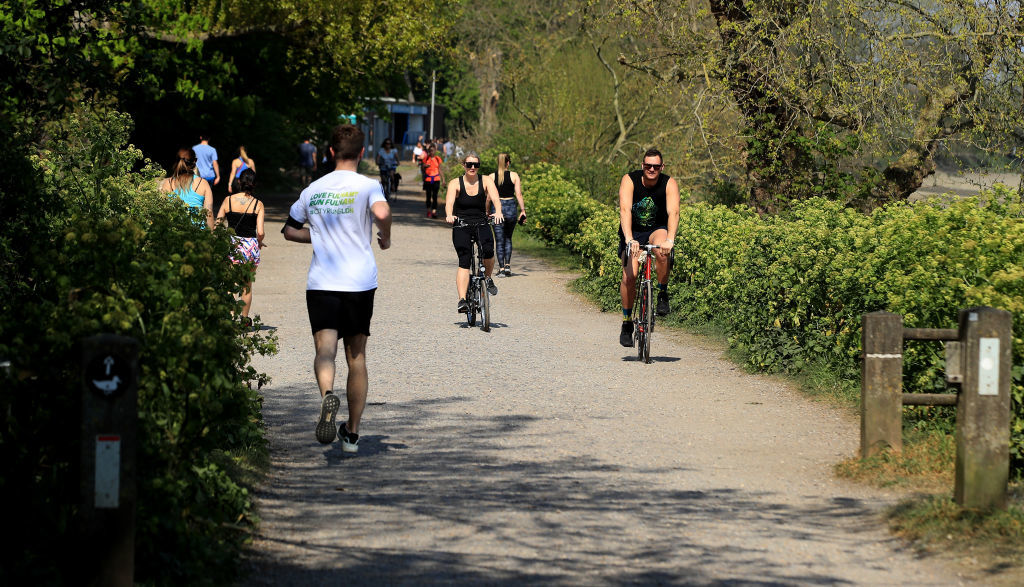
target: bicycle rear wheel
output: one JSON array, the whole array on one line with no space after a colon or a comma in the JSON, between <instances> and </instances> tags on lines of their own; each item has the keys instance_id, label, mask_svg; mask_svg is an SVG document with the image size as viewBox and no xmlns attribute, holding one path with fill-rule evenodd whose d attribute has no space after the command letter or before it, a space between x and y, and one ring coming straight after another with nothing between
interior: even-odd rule
<instances>
[{"instance_id":1,"label":"bicycle rear wheel","mask_svg":"<svg viewBox=\"0 0 1024 587\"><path fill-rule=\"evenodd\" d=\"M490 332L490 320L489 293L482 283L478 290L479 294L480 322L480 329L485 332Z\"/></svg>"}]
</instances>

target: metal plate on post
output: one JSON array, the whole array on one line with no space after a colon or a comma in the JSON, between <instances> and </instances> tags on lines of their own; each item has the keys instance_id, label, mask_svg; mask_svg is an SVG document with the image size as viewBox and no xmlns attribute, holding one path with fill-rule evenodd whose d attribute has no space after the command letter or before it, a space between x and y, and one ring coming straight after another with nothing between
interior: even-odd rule
<instances>
[{"instance_id":1,"label":"metal plate on post","mask_svg":"<svg viewBox=\"0 0 1024 587\"><path fill-rule=\"evenodd\" d=\"M985 396L999 396L999 372L1000 338L979 338L978 388L978 394Z\"/></svg>"},{"instance_id":2,"label":"metal plate on post","mask_svg":"<svg viewBox=\"0 0 1024 587\"><path fill-rule=\"evenodd\" d=\"M118 508L120 500L121 436L108 434L96 436L95 463L95 479L94 508Z\"/></svg>"},{"instance_id":3,"label":"metal plate on post","mask_svg":"<svg viewBox=\"0 0 1024 587\"><path fill-rule=\"evenodd\" d=\"M946 361L945 372L947 382L959 384L963 382L963 347L960 341L949 341L945 343L945 357Z\"/></svg>"}]
</instances>

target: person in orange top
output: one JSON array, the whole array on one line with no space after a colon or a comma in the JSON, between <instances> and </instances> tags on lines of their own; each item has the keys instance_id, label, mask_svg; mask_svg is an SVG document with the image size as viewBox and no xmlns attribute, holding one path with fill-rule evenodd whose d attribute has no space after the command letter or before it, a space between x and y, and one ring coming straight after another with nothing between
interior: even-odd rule
<instances>
[{"instance_id":1,"label":"person in orange top","mask_svg":"<svg viewBox=\"0 0 1024 587\"><path fill-rule=\"evenodd\" d=\"M427 211L426 216L429 218L437 218L437 198L440 186L444 183L443 172L441 168L442 164L442 160L436 153L435 147L431 144L427 148L422 160L424 172L424 180L423 187L426 194L426 203Z\"/></svg>"}]
</instances>

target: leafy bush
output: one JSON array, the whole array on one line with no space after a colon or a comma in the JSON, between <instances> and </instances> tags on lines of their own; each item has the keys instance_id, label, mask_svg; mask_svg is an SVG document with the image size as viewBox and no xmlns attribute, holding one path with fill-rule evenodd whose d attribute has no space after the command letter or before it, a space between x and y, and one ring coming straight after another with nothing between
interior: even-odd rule
<instances>
[{"instance_id":1,"label":"leafy bush","mask_svg":"<svg viewBox=\"0 0 1024 587\"><path fill-rule=\"evenodd\" d=\"M34 192L16 195L36 202L31 211L45 219L17 245L26 252L17 270L0 274L6 280L18 279L30 287L8 287L0 322L0 358L11 360L11 369L0 372L0 403L7 406L0 435L0 453L5 466L0 475L0 486L7 502L20 504L17 515L25 517L16 546L5 550L3 582L69 582L79 575L74 529L78 483L80 377L77 362L79 339L106 331L134 337L141 342L138 426L136 580L161 584L231 581L231 564L254 522L248 491L222 467L231 454L263 445L259 395L249 387L267 380L247 363L254 353L273 352L274 340L248 332L231 316L241 308L235 298L243 289L249 269L227 261L233 249L228 231L197 228L195 213L155 190L159 170L142 163L139 151L125 146L131 123L127 116L80 113L50 132L49 149L34 157Z\"/></svg>"},{"instance_id":2,"label":"leafy bush","mask_svg":"<svg viewBox=\"0 0 1024 587\"><path fill-rule=\"evenodd\" d=\"M675 245L675 263L670 284L676 318L691 323L719 322L725 329L731 346L741 350L751 366L769 372L800 372L812 364L824 365L846 380L860 380L861 314L882 309L901 314L907 327L956 328L958 310L967 307L987 305L1012 311L1014 318L1013 419L1011 449L1017 476L1024 472L1024 220L1018 194L999 186L978 198L962 199L949 203L892 204L865 215L821 198L796 203L785 215L761 217L747 208L700 204L682 207ZM531 214L527 229L547 242L568 248L581 255L582 287L595 294L604 309L618 308L620 269L616 255L618 218L615 208L598 204L586 195L556 166L536 165L524 179L524 191ZM942 346L934 343L909 342L906 346L904 363L906 391L935 391L944 387ZM907 409L907 419L951 428L953 415L949 409Z\"/></svg>"}]
</instances>

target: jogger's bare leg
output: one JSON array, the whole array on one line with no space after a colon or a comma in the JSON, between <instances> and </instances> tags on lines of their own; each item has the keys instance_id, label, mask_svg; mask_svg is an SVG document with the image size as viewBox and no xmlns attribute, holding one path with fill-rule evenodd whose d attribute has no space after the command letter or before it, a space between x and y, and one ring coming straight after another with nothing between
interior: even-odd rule
<instances>
[{"instance_id":1,"label":"jogger's bare leg","mask_svg":"<svg viewBox=\"0 0 1024 587\"><path fill-rule=\"evenodd\" d=\"M337 330L331 329L318 330L314 335L315 354L314 365L314 372L322 397L328 391L333 389L336 368L335 364L337 352L338 340Z\"/></svg>"},{"instance_id":2,"label":"jogger's bare leg","mask_svg":"<svg viewBox=\"0 0 1024 587\"><path fill-rule=\"evenodd\" d=\"M349 432L358 434L361 417L365 407L368 387L368 375L366 367L365 352L367 336L362 334L344 337L344 347L348 366L347 389L346 387L349 417L347 427Z\"/></svg>"}]
</instances>

